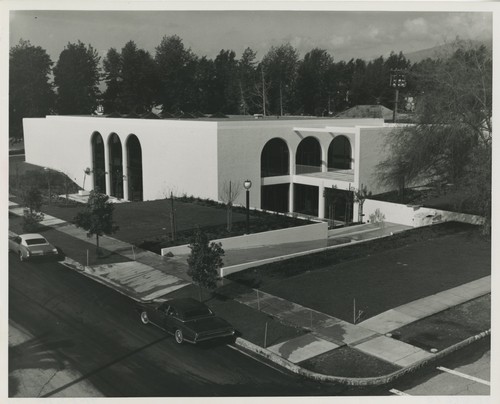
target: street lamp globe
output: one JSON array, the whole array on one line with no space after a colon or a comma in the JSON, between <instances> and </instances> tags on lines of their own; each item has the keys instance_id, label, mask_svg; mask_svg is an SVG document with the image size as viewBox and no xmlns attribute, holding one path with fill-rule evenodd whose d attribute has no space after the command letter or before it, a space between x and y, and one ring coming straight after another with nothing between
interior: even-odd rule
<instances>
[{"instance_id":1,"label":"street lamp globe","mask_svg":"<svg viewBox=\"0 0 500 404\"><path fill-rule=\"evenodd\" d=\"M249 180L245 180L244 183L244 187L247 191L248 190L251 188L252 185L252 182Z\"/></svg>"}]
</instances>

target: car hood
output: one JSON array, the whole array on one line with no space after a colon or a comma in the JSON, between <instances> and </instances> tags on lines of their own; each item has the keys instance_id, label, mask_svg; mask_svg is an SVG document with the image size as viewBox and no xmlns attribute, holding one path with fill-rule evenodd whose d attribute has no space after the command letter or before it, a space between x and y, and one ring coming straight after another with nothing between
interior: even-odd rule
<instances>
[{"instance_id":1,"label":"car hood","mask_svg":"<svg viewBox=\"0 0 500 404\"><path fill-rule=\"evenodd\" d=\"M214 316L209 317L205 317L197 319L190 320L185 322L184 324L195 332L200 333L200 332L209 331L232 329L233 328L228 322L221 318Z\"/></svg>"}]
</instances>

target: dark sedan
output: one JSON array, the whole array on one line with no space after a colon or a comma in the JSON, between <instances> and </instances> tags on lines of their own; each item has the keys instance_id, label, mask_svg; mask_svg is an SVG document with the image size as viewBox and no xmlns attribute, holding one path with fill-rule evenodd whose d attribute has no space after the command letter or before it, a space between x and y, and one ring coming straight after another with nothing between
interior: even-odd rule
<instances>
[{"instance_id":1,"label":"dark sedan","mask_svg":"<svg viewBox=\"0 0 500 404\"><path fill-rule=\"evenodd\" d=\"M179 299L173 299L160 303L141 304L138 308L141 320L145 324L150 323L175 336L176 342L180 344L185 341L192 343L196 343L222 337L233 336L235 332L234 328L226 321L218 317L204 304L196 300L189 298L181 298Z\"/></svg>"}]
</instances>

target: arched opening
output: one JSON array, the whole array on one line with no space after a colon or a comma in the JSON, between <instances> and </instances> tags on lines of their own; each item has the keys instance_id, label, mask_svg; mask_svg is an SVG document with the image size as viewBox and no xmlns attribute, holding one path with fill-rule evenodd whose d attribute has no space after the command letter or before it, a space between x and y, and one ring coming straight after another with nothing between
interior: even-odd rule
<instances>
[{"instance_id":1,"label":"arched opening","mask_svg":"<svg viewBox=\"0 0 500 404\"><path fill-rule=\"evenodd\" d=\"M289 175L289 152L287 144L283 139L277 138L273 138L267 142L262 151L261 156L261 177L268 177L285 175Z\"/></svg>"},{"instance_id":2,"label":"arched opening","mask_svg":"<svg viewBox=\"0 0 500 404\"><path fill-rule=\"evenodd\" d=\"M296 174L303 174L317 172L321 172L321 147L319 142L316 138L312 137L305 137L299 144L296 155Z\"/></svg>"},{"instance_id":3,"label":"arched opening","mask_svg":"<svg viewBox=\"0 0 500 404\"><path fill-rule=\"evenodd\" d=\"M352 169L352 150L351 145L349 140L346 136L340 135L334 138L330 144L328 152L328 170L337 169Z\"/></svg>"},{"instance_id":4,"label":"arched opening","mask_svg":"<svg viewBox=\"0 0 500 404\"><path fill-rule=\"evenodd\" d=\"M126 145L128 161L127 174L129 199L133 201L143 201L143 187L142 164L142 148L137 136L131 135L127 140Z\"/></svg>"},{"instance_id":5,"label":"arched opening","mask_svg":"<svg viewBox=\"0 0 500 404\"><path fill-rule=\"evenodd\" d=\"M94 132L91 137L92 155L92 171L94 184L93 188L97 191L102 193L106 193L105 176L105 155L103 138L99 132Z\"/></svg>"},{"instance_id":6,"label":"arched opening","mask_svg":"<svg viewBox=\"0 0 500 404\"><path fill-rule=\"evenodd\" d=\"M112 133L109 138L108 142L109 156L109 164L110 186L111 188L109 194L118 198L123 198L123 170L122 147L120 139L116 133Z\"/></svg>"}]
</instances>

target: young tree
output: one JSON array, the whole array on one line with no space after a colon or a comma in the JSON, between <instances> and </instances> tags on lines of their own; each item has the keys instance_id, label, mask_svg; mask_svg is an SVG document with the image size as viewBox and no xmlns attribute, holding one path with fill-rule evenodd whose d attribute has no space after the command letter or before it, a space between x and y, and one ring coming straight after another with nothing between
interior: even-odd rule
<instances>
[{"instance_id":1,"label":"young tree","mask_svg":"<svg viewBox=\"0 0 500 404\"><path fill-rule=\"evenodd\" d=\"M51 112L54 102L54 94L52 86L49 80L53 63L47 53L43 48L34 46L28 41L20 40L19 44L10 49L9 58L9 137L22 138L22 119L26 117L43 117Z\"/></svg>"},{"instance_id":2,"label":"young tree","mask_svg":"<svg viewBox=\"0 0 500 404\"><path fill-rule=\"evenodd\" d=\"M43 220L44 214L40 210L42 205L43 199L42 194L40 190L37 186L31 186L24 191L22 197L23 204L28 210L24 212L23 219L23 230L28 232L29 231L34 231L37 227L38 223Z\"/></svg>"},{"instance_id":3,"label":"young tree","mask_svg":"<svg viewBox=\"0 0 500 404\"><path fill-rule=\"evenodd\" d=\"M361 223L363 222L363 207L365 200L371 196L372 192L368 190L366 185L361 184L361 187L358 189L354 189L354 202L358 203L358 222Z\"/></svg>"},{"instance_id":4,"label":"young tree","mask_svg":"<svg viewBox=\"0 0 500 404\"><path fill-rule=\"evenodd\" d=\"M241 186L239 182L235 184L230 181L228 183L224 183L220 196L221 200L226 204L227 218L227 231L230 232L232 231L232 209L234 201L236 200L241 191Z\"/></svg>"},{"instance_id":5,"label":"young tree","mask_svg":"<svg viewBox=\"0 0 500 404\"><path fill-rule=\"evenodd\" d=\"M217 286L216 282L219 278L219 272L223 265L223 261L224 251L220 243L213 242L209 243L208 237L205 233L198 229L195 233L189 245L191 252L187 260L189 267L188 274L199 287L200 301L201 299L202 287L212 290Z\"/></svg>"},{"instance_id":6,"label":"young tree","mask_svg":"<svg viewBox=\"0 0 500 404\"><path fill-rule=\"evenodd\" d=\"M100 81L99 57L97 51L90 45L86 45L79 41L75 44L69 43L61 53L58 61L53 70L54 76L54 83L57 88L57 95L56 102L57 112L62 115L81 114L91 114L96 110L100 93L98 86Z\"/></svg>"},{"instance_id":7,"label":"young tree","mask_svg":"<svg viewBox=\"0 0 500 404\"><path fill-rule=\"evenodd\" d=\"M77 213L74 219L74 224L78 227L82 228L88 232L87 235L90 237L94 235L96 236L96 251L98 255L100 254L99 245L99 237L105 234L112 234L120 228L114 223L113 218L114 205L110 202L108 196L92 190L90 193L88 201L83 211Z\"/></svg>"}]
</instances>

